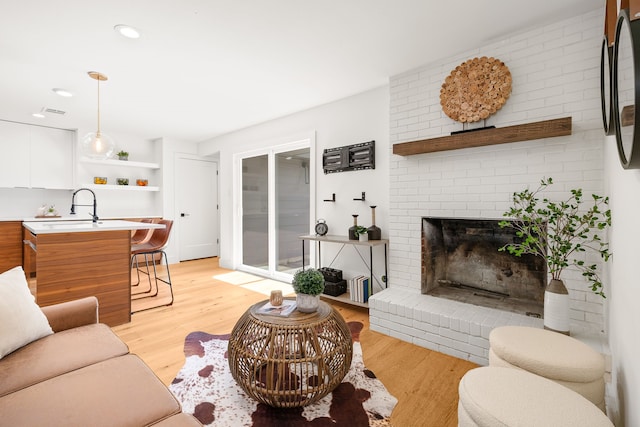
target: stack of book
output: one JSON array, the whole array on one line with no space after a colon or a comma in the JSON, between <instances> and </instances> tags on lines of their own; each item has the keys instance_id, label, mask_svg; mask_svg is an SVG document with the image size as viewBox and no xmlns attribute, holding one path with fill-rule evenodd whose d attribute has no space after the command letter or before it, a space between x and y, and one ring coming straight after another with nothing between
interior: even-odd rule
<instances>
[{"instance_id":1,"label":"stack of book","mask_svg":"<svg viewBox=\"0 0 640 427\"><path fill-rule=\"evenodd\" d=\"M348 284L349 288L350 298L353 301L363 303L369 302L368 301L369 296L372 295L372 289L369 277L364 276L360 275L350 279Z\"/></svg>"},{"instance_id":2,"label":"stack of book","mask_svg":"<svg viewBox=\"0 0 640 427\"><path fill-rule=\"evenodd\" d=\"M286 299L280 306L274 306L267 301L264 305L257 309L257 314L273 315L274 316L287 317L297 308L297 304L295 300L290 300Z\"/></svg>"}]
</instances>

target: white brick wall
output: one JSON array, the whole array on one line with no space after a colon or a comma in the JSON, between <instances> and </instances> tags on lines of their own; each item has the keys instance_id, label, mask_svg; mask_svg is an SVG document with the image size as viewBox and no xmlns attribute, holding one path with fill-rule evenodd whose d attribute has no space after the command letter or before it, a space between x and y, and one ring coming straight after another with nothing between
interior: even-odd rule
<instances>
[{"instance_id":1,"label":"white brick wall","mask_svg":"<svg viewBox=\"0 0 640 427\"><path fill-rule=\"evenodd\" d=\"M440 87L446 76L460 63L477 56L492 56L500 59L509 67L513 78L512 94L502 109L488 119L486 125L504 126L572 116L572 136L408 156L390 155L389 264L389 285L391 289L409 291L408 302L414 305L421 280L421 217L426 216L441 216L499 218L509 207L511 194L527 187L535 188L542 177L552 177L555 183L552 188L558 197L566 197L568 190L580 187L587 193L603 194L603 140L599 92L599 65L603 15L599 12L594 12L521 33L454 56L441 63L427 65L390 78L390 144L446 135L463 127L444 114L439 103ZM594 296L580 275L569 272L563 278L570 290L572 329L603 330L603 301ZM373 326L411 336L419 319L401 320L395 312L383 317L374 300L371 316ZM429 345L446 346L446 340L458 341L459 335L442 331L442 338L429 340ZM468 341L453 350L457 352L474 344ZM432 326L423 325L425 334L431 334ZM403 327L392 327L390 323L396 322Z\"/></svg>"}]
</instances>

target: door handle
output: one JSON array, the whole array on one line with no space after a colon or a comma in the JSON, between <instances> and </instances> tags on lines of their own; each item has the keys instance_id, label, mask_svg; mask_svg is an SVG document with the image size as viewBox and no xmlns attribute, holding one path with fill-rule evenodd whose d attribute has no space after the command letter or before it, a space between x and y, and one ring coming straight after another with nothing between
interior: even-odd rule
<instances>
[{"instance_id":1,"label":"door handle","mask_svg":"<svg viewBox=\"0 0 640 427\"><path fill-rule=\"evenodd\" d=\"M190 214L186 213L181 213L180 216L183 217L190 216Z\"/></svg>"}]
</instances>

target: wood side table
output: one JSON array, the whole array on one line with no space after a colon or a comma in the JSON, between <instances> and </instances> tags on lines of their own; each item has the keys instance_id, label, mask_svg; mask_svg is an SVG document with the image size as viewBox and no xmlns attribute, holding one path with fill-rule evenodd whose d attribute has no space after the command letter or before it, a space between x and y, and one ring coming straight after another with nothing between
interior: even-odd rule
<instances>
[{"instance_id":1,"label":"wood side table","mask_svg":"<svg viewBox=\"0 0 640 427\"><path fill-rule=\"evenodd\" d=\"M256 311L268 301L262 301L250 307L242 316L233 328L228 346L228 360L232 376L247 394L258 401L274 407L300 407L316 402L338 386L350 368L352 356L352 340L350 331L342 316L332 307L321 300L317 313L302 313L296 310L288 317L260 314Z\"/></svg>"}]
</instances>

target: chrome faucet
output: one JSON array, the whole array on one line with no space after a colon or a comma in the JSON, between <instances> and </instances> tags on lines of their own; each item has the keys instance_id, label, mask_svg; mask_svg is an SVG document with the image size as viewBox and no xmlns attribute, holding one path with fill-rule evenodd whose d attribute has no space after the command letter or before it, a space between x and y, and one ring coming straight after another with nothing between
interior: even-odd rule
<instances>
[{"instance_id":1,"label":"chrome faucet","mask_svg":"<svg viewBox=\"0 0 640 427\"><path fill-rule=\"evenodd\" d=\"M97 211L97 202L95 194L91 189L85 188L80 188L73 193L72 198L71 210L70 215L76 215L75 208L77 206L93 206L92 220L95 224L98 220ZM93 197L93 205L77 204L75 202L75 198L77 193L84 190L89 191Z\"/></svg>"}]
</instances>

